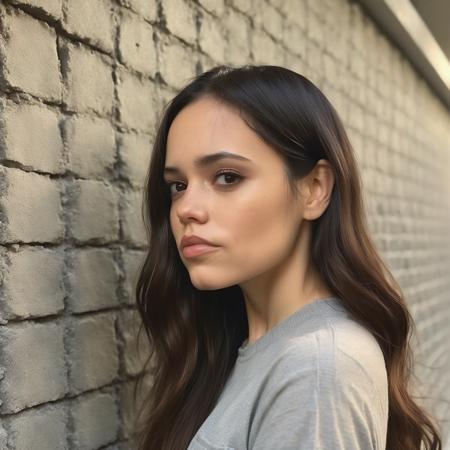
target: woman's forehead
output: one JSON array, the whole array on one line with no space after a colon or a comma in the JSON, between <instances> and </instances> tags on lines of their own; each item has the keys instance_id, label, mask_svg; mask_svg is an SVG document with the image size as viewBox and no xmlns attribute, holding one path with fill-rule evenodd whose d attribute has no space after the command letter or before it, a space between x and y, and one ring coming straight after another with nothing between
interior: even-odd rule
<instances>
[{"instance_id":1,"label":"woman's forehead","mask_svg":"<svg viewBox=\"0 0 450 450\"><path fill-rule=\"evenodd\" d=\"M167 138L166 161L168 166L176 165L177 161L189 159L193 161L210 154L228 152L238 155L249 160L256 160L262 157L262 151L273 152L273 150L255 131L250 128L237 112L221 103L208 99L201 99L183 109L176 117L172 123Z\"/></svg>"}]
</instances>

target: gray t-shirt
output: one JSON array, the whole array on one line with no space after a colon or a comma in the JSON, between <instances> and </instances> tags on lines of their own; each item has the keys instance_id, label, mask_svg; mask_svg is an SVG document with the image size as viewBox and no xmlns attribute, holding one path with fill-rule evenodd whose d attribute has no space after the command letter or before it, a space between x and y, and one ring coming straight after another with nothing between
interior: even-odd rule
<instances>
[{"instance_id":1,"label":"gray t-shirt","mask_svg":"<svg viewBox=\"0 0 450 450\"><path fill-rule=\"evenodd\" d=\"M237 360L215 407L199 429L189 445L187 450L385 450L388 413L388 384L385 364L381 348L373 335L350 315L337 297L326 297L306 305L276 325L254 342L240 347Z\"/></svg>"}]
</instances>

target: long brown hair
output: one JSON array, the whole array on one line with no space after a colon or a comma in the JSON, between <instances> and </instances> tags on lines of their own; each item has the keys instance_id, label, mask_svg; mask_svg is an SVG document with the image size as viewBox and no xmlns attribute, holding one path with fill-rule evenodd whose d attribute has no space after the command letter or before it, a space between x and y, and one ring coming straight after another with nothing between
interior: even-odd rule
<instances>
[{"instance_id":1,"label":"long brown hair","mask_svg":"<svg viewBox=\"0 0 450 450\"><path fill-rule=\"evenodd\" d=\"M304 76L283 67L267 65L234 67L220 65L195 77L166 105L157 131L144 191L143 216L148 235L148 250L136 284L137 305L151 350L145 367L152 362L147 372L151 376L152 382L139 413L141 424L138 431L138 447L142 450L185 450L200 426L214 407L237 358L237 350L247 336L248 326L243 293L238 285L217 290L201 291L192 286L187 270L181 260L170 228L169 215L171 200L162 176L165 163L168 130L175 117L183 107L204 95L210 95L239 110L245 122L283 158L288 179L294 193L295 181L309 173L319 159L326 158L333 168L335 180L330 203L325 212L313 222L311 257L331 291L342 300L345 306L377 339L384 355L389 385L389 411L386 450L418 450L423 443L425 450L442 449L441 439L433 419L413 399L409 384L413 363L410 341L414 324L400 287L377 252L368 231L363 202L360 177L352 147L337 112L320 90Z\"/></svg>"}]
</instances>

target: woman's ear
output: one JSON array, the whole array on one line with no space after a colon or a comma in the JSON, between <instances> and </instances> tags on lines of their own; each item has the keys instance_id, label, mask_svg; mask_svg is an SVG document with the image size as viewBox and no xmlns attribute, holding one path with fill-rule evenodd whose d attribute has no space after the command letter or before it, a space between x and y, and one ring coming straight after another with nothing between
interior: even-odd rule
<instances>
[{"instance_id":1,"label":"woman's ear","mask_svg":"<svg viewBox=\"0 0 450 450\"><path fill-rule=\"evenodd\" d=\"M334 184L334 175L331 164L325 159L320 159L310 173L300 181L302 184L303 218L307 220L314 220L321 216L326 209L330 201L332 191Z\"/></svg>"}]
</instances>

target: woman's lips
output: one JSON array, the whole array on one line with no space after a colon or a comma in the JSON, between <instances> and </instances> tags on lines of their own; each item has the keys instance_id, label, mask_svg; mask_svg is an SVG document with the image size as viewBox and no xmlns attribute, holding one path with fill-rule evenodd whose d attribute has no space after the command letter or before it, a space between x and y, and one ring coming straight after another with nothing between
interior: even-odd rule
<instances>
[{"instance_id":1,"label":"woman's lips","mask_svg":"<svg viewBox=\"0 0 450 450\"><path fill-rule=\"evenodd\" d=\"M192 244L194 245L190 245L183 247L182 251L184 256L188 258L197 256L201 255L205 253L208 253L218 248L217 246L214 246L206 244Z\"/></svg>"}]
</instances>

